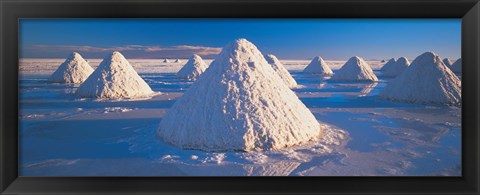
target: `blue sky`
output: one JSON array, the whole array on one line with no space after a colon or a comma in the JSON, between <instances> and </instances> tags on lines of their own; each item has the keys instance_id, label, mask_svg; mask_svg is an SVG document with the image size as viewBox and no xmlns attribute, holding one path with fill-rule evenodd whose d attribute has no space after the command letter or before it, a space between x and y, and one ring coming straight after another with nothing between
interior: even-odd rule
<instances>
[{"instance_id":1,"label":"blue sky","mask_svg":"<svg viewBox=\"0 0 480 195\"><path fill-rule=\"evenodd\" d=\"M251 41L264 53L273 53L281 59L309 59L319 55L326 59L334 59L341 60L357 55L367 59L383 59L404 56L411 59L426 51L433 51L441 56L456 59L460 57L461 49L461 19L455 19L22 19L20 23L20 56L38 58L65 58L71 51L78 51L86 58L103 58L108 52L119 50L128 58L185 58L195 53L207 58L212 58L220 51L223 46L237 38L245 38Z\"/></svg>"}]
</instances>

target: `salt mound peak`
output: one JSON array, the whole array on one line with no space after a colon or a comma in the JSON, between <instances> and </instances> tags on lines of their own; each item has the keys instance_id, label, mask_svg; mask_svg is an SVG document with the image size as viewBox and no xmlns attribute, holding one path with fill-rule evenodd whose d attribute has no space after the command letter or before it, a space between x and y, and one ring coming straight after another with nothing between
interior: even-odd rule
<instances>
[{"instance_id":1,"label":"salt mound peak","mask_svg":"<svg viewBox=\"0 0 480 195\"><path fill-rule=\"evenodd\" d=\"M316 56L310 63L303 71L304 73L317 74L321 74L326 76L329 75L333 75L333 71L331 70L327 64L320 56Z\"/></svg>"},{"instance_id":2,"label":"salt mound peak","mask_svg":"<svg viewBox=\"0 0 480 195\"><path fill-rule=\"evenodd\" d=\"M180 63L181 62L180 59L177 59L173 62L176 63Z\"/></svg>"},{"instance_id":3,"label":"salt mound peak","mask_svg":"<svg viewBox=\"0 0 480 195\"><path fill-rule=\"evenodd\" d=\"M295 145L303 144L315 139L319 138L321 132L320 125L310 111L298 98L292 90L285 84L272 67L265 59L255 45L245 39L239 39L226 45L209 67L175 103L161 120L157 133L164 141L182 148L196 149L208 151L235 151L276 150Z\"/></svg>"},{"instance_id":4,"label":"salt mound peak","mask_svg":"<svg viewBox=\"0 0 480 195\"><path fill-rule=\"evenodd\" d=\"M436 104L457 105L461 105L461 82L455 74L444 64L439 56L432 52L426 52L416 58L404 72L386 86L380 96L385 99L402 102L424 104Z\"/></svg>"},{"instance_id":5,"label":"salt mound peak","mask_svg":"<svg viewBox=\"0 0 480 195\"><path fill-rule=\"evenodd\" d=\"M456 73L461 73L462 71L462 59L460 58L454 62L451 66L452 67L450 67L453 72Z\"/></svg>"},{"instance_id":6,"label":"salt mound peak","mask_svg":"<svg viewBox=\"0 0 480 195\"><path fill-rule=\"evenodd\" d=\"M169 63L169 61L166 57L163 61L163 63Z\"/></svg>"},{"instance_id":7,"label":"salt mound peak","mask_svg":"<svg viewBox=\"0 0 480 195\"><path fill-rule=\"evenodd\" d=\"M451 67L452 65L452 63L450 59L449 58L445 58L441 61L448 67Z\"/></svg>"},{"instance_id":8,"label":"salt mound peak","mask_svg":"<svg viewBox=\"0 0 480 195\"><path fill-rule=\"evenodd\" d=\"M380 70L383 71L386 69L387 69L391 66L393 66L396 62L397 61L393 58L392 58L385 64L384 64Z\"/></svg>"},{"instance_id":9,"label":"salt mound peak","mask_svg":"<svg viewBox=\"0 0 480 195\"><path fill-rule=\"evenodd\" d=\"M371 67L361 58L357 56L354 56L347 61L332 77L331 79L334 81L364 81L373 82L378 81L378 79L374 73Z\"/></svg>"},{"instance_id":10,"label":"salt mound peak","mask_svg":"<svg viewBox=\"0 0 480 195\"><path fill-rule=\"evenodd\" d=\"M272 54L269 54L264 56L266 60L272 67L275 71L282 79L288 87L293 88L297 86L297 84L293 77L291 75L281 62L278 60L276 56Z\"/></svg>"},{"instance_id":11,"label":"salt mound peak","mask_svg":"<svg viewBox=\"0 0 480 195\"><path fill-rule=\"evenodd\" d=\"M403 57L401 57L393 64L386 68L383 72L383 76L390 77L395 77L401 74L410 64L407 58Z\"/></svg>"},{"instance_id":12,"label":"salt mound peak","mask_svg":"<svg viewBox=\"0 0 480 195\"><path fill-rule=\"evenodd\" d=\"M409 60L405 57L400 57L397 61L398 64L400 62L402 64L406 64L410 65L410 64Z\"/></svg>"},{"instance_id":13,"label":"salt mound peak","mask_svg":"<svg viewBox=\"0 0 480 195\"><path fill-rule=\"evenodd\" d=\"M85 82L81 85L79 87L76 92L77 96L88 98L132 98L147 97L153 94L153 92L149 86L137 73L121 53L116 51L112 53L105 58L103 60L97 68Z\"/></svg>"},{"instance_id":14,"label":"salt mound peak","mask_svg":"<svg viewBox=\"0 0 480 195\"><path fill-rule=\"evenodd\" d=\"M194 80L207 69L207 65L199 55L194 54L188 61L177 73L177 77L183 79Z\"/></svg>"},{"instance_id":15,"label":"salt mound peak","mask_svg":"<svg viewBox=\"0 0 480 195\"><path fill-rule=\"evenodd\" d=\"M94 70L82 56L78 52L73 52L57 69L50 77L49 80L50 82L59 83L68 83L79 84L84 82L90 75Z\"/></svg>"}]
</instances>

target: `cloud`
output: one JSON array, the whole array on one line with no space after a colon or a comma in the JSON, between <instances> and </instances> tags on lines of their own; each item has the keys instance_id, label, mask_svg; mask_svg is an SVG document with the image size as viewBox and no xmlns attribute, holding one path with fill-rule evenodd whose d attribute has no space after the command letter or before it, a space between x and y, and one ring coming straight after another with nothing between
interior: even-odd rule
<instances>
[{"instance_id":1,"label":"cloud","mask_svg":"<svg viewBox=\"0 0 480 195\"><path fill-rule=\"evenodd\" d=\"M59 57L62 58L74 51L80 52L84 56L90 58L103 58L108 53L114 51L119 51L129 58L187 58L194 54L196 54L208 58L212 58L220 52L221 48L216 47L198 46L183 45L175 46L154 46L132 45L105 47L74 45L30 45L21 48L21 57L44 58L55 58Z\"/></svg>"}]
</instances>

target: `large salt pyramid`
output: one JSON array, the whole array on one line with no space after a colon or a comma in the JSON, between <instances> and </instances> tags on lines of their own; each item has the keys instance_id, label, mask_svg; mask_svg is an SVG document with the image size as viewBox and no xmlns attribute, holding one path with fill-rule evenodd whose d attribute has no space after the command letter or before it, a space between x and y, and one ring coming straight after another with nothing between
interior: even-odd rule
<instances>
[{"instance_id":1,"label":"large salt pyramid","mask_svg":"<svg viewBox=\"0 0 480 195\"><path fill-rule=\"evenodd\" d=\"M180 63L181 62L180 59L177 59L173 62L176 63Z\"/></svg>"},{"instance_id":2,"label":"large salt pyramid","mask_svg":"<svg viewBox=\"0 0 480 195\"><path fill-rule=\"evenodd\" d=\"M319 74L327 76L328 75L332 75L333 73L332 71L324 60L319 56L318 56L314 58L310 63L303 71L305 73L315 74Z\"/></svg>"},{"instance_id":3,"label":"large salt pyramid","mask_svg":"<svg viewBox=\"0 0 480 195\"><path fill-rule=\"evenodd\" d=\"M361 58L357 56L354 56L347 61L332 77L331 79L334 81L367 81L371 82L378 81L378 79L369 65Z\"/></svg>"},{"instance_id":4,"label":"large salt pyramid","mask_svg":"<svg viewBox=\"0 0 480 195\"><path fill-rule=\"evenodd\" d=\"M169 63L169 61L166 57L163 61L165 63Z\"/></svg>"},{"instance_id":5,"label":"large salt pyramid","mask_svg":"<svg viewBox=\"0 0 480 195\"><path fill-rule=\"evenodd\" d=\"M120 52L113 52L105 58L87 80L81 85L79 87L76 92L77 96L91 98L129 98L146 97L152 94L153 92L149 86L137 73L130 64Z\"/></svg>"},{"instance_id":6,"label":"large salt pyramid","mask_svg":"<svg viewBox=\"0 0 480 195\"><path fill-rule=\"evenodd\" d=\"M446 58L444 58L442 62L448 67L451 67L452 65L452 61L451 63L450 59Z\"/></svg>"},{"instance_id":7,"label":"large salt pyramid","mask_svg":"<svg viewBox=\"0 0 480 195\"><path fill-rule=\"evenodd\" d=\"M390 77L395 77L401 74L410 64L407 58L403 57L401 57L393 64L385 68L383 72L383 76Z\"/></svg>"},{"instance_id":8,"label":"large salt pyramid","mask_svg":"<svg viewBox=\"0 0 480 195\"><path fill-rule=\"evenodd\" d=\"M394 80L386 86L384 90L381 94L382 98L391 100L411 103L428 104L440 104L457 105L461 103L461 82L458 78L442 61L437 55L432 52L426 52L416 58L406 70Z\"/></svg>"},{"instance_id":9,"label":"large salt pyramid","mask_svg":"<svg viewBox=\"0 0 480 195\"><path fill-rule=\"evenodd\" d=\"M392 66L396 63L396 60L393 58L392 58L385 64L384 64L380 70L383 71L386 69L387 69Z\"/></svg>"},{"instance_id":10,"label":"large salt pyramid","mask_svg":"<svg viewBox=\"0 0 480 195\"><path fill-rule=\"evenodd\" d=\"M201 57L195 54L188 60L188 61L177 73L177 77L184 79L193 80L194 80L207 69L208 66L206 64Z\"/></svg>"},{"instance_id":11,"label":"large salt pyramid","mask_svg":"<svg viewBox=\"0 0 480 195\"><path fill-rule=\"evenodd\" d=\"M318 138L321 132L320 126L312 113L298 98L292 90L285 84L255 45L245 39L239 39L224 47L222 51L216 58L209 67L174 104L162 119L157 132L160 138L167 142L182 148L195 149L210 151L241 151L274 150L305 143Z\"/></svg>"},{"instance_id":12,"label":"large salt pyramid","mask_svg":"<svg viewBox=\"0 0 480 195\"><path fill-rule=\"evenodd\" d=\"M297 84L293 77L292 77L288 71L283 65L277 58L276 56L272 54L269 54L264 56L266 60L272 67L275 71L289 87L292 88L297 86Z\"/></svg>"},{"instance_id":13,"label":"large salt pyramid","mask_svg":"<svg viewBox=\"0 0 480 195\"><path fill-rule=\"evenodd\" d=\"M452 64L450 68L451 68L451 70L455 73L461 73L462 71L462 60L461 58L459 59Z\"/></svg>"},{"instance_id":14,"label":"large salt pyramid","mask_svg":"<svg viewBox=\"0 0 480 195\"><path fill-rule=\"evenodd\" d=\"M50 77L49 80L50 82L61 83L70 83L79 84L84 82L94 70L82 56L78 52L73 52L58 68Z\"/></svg>"}]
</instances>

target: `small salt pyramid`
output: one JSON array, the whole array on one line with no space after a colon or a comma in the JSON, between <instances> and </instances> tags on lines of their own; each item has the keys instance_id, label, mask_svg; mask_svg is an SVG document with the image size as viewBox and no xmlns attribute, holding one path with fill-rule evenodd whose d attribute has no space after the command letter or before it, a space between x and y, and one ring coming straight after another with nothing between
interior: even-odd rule
<instances>
[{"instance_id":1,"label":"small salt pyramid","mask_svg":"<svg viewBox=\"0 0 480 195\"><path fill-rule=\"evenodd\" d=\"M266 60L272 67L287 85L288 86L291 88L293 88L297 86L297 83L288 71L283 65L277 58L276 56L272 54L269 54L264 56Z\"/></svg>"},{"instance_id":2,"label":"small salt pyramid","mask_svg":"<svg viewBox=\"0 0 480 195\"><path fill-rule=\"evenodd\" d=\"M199 55L194 54L189 60L177 73L177 77L183 79L194 80L207 69L207 65Z\"/></svg>"},{"instance_id":3,"label":"small salt pyramid","mask_svg":"<svg viewBox=\"0 0 480 195\"><path fill-rule=\"evenodd\" d=\"M451 67L452 65L452 63L449 58L444 58L442 62L448 67Z\"/></svg>"},{"instance_id":4,"label":"small salt pyramid","mask_svg":"<svg viewBox=\"0 0 480 195\"><path fill-rule=\"evenodd\" d=\"M452 64L450 68L451 68L451 70L455 73L461 73L462 71L462 59L460 58Z\"/></svg>"},{"instance_id":5,"label":"small salt pyramid","mask_svg":"<svg viewBox=\"0 0 480 195\"><path fill-rule=\"evenodd\" d=\"M50 82L59 83L65 83L80 84L84 82L90 75L94 70L82 56L78 52L73 52L58 68L50 77L49 80Z\"/></svg>"},{"instance_id":6,"label":"small salt pyramid","mask_svg":"<svg viewBox=\"0 0 480 195\"><path fill-rule=\"evenodd\" d=\"M383 71L386 69L387 69L391 66L393 66L396 62L397 61L393 58L392 58L385 64L384 64L380 70Z\"/></svg>"},{"instance_id":7,"label":"small salt pyramid","mask_svg":"<svg viewBox=\"0 0 480 195\"><path fill-rule=\"evenodd\" d=\"M137 73L130 64L120 52L113 52L104 59L103 60L98 67L84 83L80 85L76 92L78 97L91 98L130 98L147 97L154 93L149 86Z\"/></svg>"},{"instance_id":8,"label":"small salt pyramid","mask_svg":"<svg viewBox=\"0 0 480 195\"><path fill-rule=\"evenodd\" d=\"M182 62L178 59L177 59L173 62L175 63L179 63Z\"/></svg>"},{"instance_id":9,"label":"small salt pyramid","mask_svg":"<svg viewBox=\"0 0 480 195\"><path fill-rule=\"evenodd\" d=\"M385 69L384 68L383 75L383 76L388 77L395 77L401 74L410 64L407 58L403 57L400 57L396 62Z\"/></svg>"},{"instance_id":10,"label":"small salt pyramid","mask_svg":"<svg viewBox=\"0 0 480 195\"><path fill-rule=\"evenodd\" d=\"M369 65L361 58L357 56L354 56L347 61L332 77L331 80L334 81L346 81L348 82L353 81L370 82L374 82L378 81L378 79Z\"/></svg>"},{"instance_id":11,"label":"small salt pyramid","mask_svg":"<svg viewBox=\"0 0 480 195\"><path fill-rule=\"evenodd\" d=\"M327 76L333 74L333 72L329 67L325 61L319 56L316 56L310 63L303 71L304 73L315 74L319 74Z\"/></svg>"},{"instance_id":12,"label":"small salt pyramid","mask_svg":"<svg viewBox=\"0 0 480 195\"><path fill-rule=\"evenodd\" d=\"M169 63L169 61L166 57L163 61L163 63Z\"/></svg>"},{"instance_id":13,"label":"small salt pyramid","mask_svg":"<svg viewBox=\"0 0 480 195\"><path fill-rule=\"evenodd\" d=\"M222 51L216 58L209 67L173 105L162 119L157 132L158 136L166 142L182 148L209 151L242 151L275 150L306 143L317 138L321 135L320 125L309 109L305 106L268 63L255 45L245 39L239 39L224 47Z\"/></svg>"},{"instance_id":14,"label":"small salt pyramid","mask_svg":"<svg viewBox=\"0 0 480 195\"><path fill-rule=\"evenodd\" d=\"M402 102L424 104L438 104L457 105L461 103L461 82L458 78L442 61L434 52L426 52L416 58L404 72L386 86L380 96L385 99Z\"/></svg>"}]
</instances>

